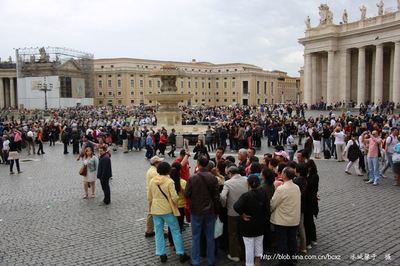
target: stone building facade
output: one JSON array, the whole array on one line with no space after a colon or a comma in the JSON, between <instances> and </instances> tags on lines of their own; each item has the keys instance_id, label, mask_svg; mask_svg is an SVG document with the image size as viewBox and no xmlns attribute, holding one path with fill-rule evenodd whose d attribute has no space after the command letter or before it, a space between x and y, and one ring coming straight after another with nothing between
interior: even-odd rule
<instances>
[{"instance_id":1,"label":"stone building facade","mask_svg":"<svg viewBox=\"0 0 400 266\"><path fill-rule=\"evenodd\" d=\"M232 105L236 104L253 105L286 102L296 103L299 96L300 79L291 77L281 71L266 71L259 67L252 65L239 63L229 64L215 64L193 60L189 62L178 62L125 58L114 58L110 59L94 59L94 66L95 79L94 83L95 105L127 105L156 104L146 99L145 94L158 94L161 84L159 79L148 77L154 69L160 69L162 65L171 63L187 73L187 77L177 79L178 92L192 94L193 98L188 102L181 103L183 104L216 106L221 105Z\"/></svg>"},{"instance_id":2,"label":"stone building facade","mask_svg":"<svg viewBox=\"0 0 400 266\"><path fill-rule=\"evenodd\" d=\"M320 102L324 102L330 105L340 102L369 103L381 103L389 101L400 103L400 11L388 9L384 12L382 0L378 5L378 16L367 18L365 5L360 7L361 18L354 22L349 23L347 11L343 12L342 21L338 25L333 23L333 15L326 4L320 5L320 23L315 28L311 26L310 17L306 21L307 30L304 37L298 40L304 47L304 103L313 104Z\"/></svg>"},{"instance_id":3,"label":"stone building facade","mask_svg":"<svg viewBox=\"0 0 400 266\"><path fill-rule=\"evenodd\" d=\"M16 67L15 63L9 62L0 63L0 109L12 107L10 108L17 108L17 84Z\"/></svg>"}]
</instances>

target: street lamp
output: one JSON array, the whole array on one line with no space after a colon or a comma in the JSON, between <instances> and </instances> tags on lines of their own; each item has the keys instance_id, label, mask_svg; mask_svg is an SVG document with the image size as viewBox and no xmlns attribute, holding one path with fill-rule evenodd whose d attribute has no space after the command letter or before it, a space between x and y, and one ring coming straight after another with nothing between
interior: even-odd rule
<instances>
[{"instance_id":1,"label":"street lamp","mask_svg":"<svg viewBox=\"0 0 400 266\"><path fill-rule=\"evenodd\" d=\"M52 88L53 84L47 84L47 79L45 75L44 80L40 87L40 91L43 91L45 94L45 110L49 109L48 108L47 101L47 92L52 90Z\"/></svg>"}]
</instances>

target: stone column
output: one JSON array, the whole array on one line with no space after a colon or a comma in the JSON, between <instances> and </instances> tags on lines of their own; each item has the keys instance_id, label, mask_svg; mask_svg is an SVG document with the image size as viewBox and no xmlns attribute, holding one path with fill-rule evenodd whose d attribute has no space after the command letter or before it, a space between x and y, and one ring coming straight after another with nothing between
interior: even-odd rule
<instances>
[{"instance_id":1,"label":"stone column","mask_svg":"<svg viewBox=\"0 0 400 266\"><path fill-rule=\"evenodd\" d=\"M332 104L334 104L335 99L334 98L335 93L334 88L335 77L334 76L334 64L335 56L334 58L335 52L333 51L328 51L327 73L327 97L326 102L328 106Z\"/></svg>"},{"instance_id":2,"label":"stone column","mask_svg":"<svg viewBox=\"0 0 400 266\"><path fill-rule=\"evenodd\" d=\"M10 105L10 86L9 88L10 83L6 81L8 80L7 79L3 79L5 80L5 106L7 109Z\"/></svg>"},{"instance_id":3,"label":"stone column","mask_svg":"<svg viewBox=\"0 0 400 266\"><path fill-rule=\"evenodd\" d=\"M383 44L378 44L376 47L375 71L374 94L374 104L378 104L382 103L383 97Z\"/></svg>"},{"instance_id":4,"label":"stone column","mask_svg":"<svg viewBox=\"0 0 400 266\"><path fill-rule=\"evenodd\" d=\"M351 81L350 77L351 63L351 51L348 49L346 49L341 52L341 59L340 80L340 87L341 85L340 96L342 98L336 99L340 101L345 101L346 105L350 102L351 90L350 92Z\"/></svg>"},{"instance_id":5,"label":"stone column","mask_svg":"<svg viewBox=\"0 0 400 266\"><path fill-rule=\"evenodd\" d=\"M15 91L14 82L14 78L10 78L10 105L13 109L15 106Z\"/></svg>"},{"instance_id":6,"label":"stone column","mask_svg":"<svg viewBox=\"0 0 400 266\"><path fill-rule=\"evenodd\" d=\"M305 54L305 60L304 79L304 93L303 91L304 99L304 103L308 104L309 106L312 102L312 67L311 54Z\"/></svg>"},{"instance_id":7,"label":"stone column","mask_svg":"<svg viewBox=\"0 0 400 266\"><path fill-rule=\"evenodd\" d=\"M358 62L358 69L357 88L357 106L360 106L361 103L365 103L365 95L366 85L365 87L366 82L365 77L365 73L366 69L365 68L366 64L366 60L365 47L360 47L359 49Z\"/></svg>"},{"instance_id":8,"label":"stone column","mask_svg":"<svg viewBox=\"0 0 400 266\"><path fill-rule=\"evenodd\" d=\"M5 104L4 106L4 85L3 80L5 79L1 78L0 79L0 109L4 108Z\"/></svg>"},{"instance_id":9,"label":"stone column","mask_svg":"<svg viewBox=\"0 0 400 266\"><path fill-rule=\"evenodd\" d=\"M397 106L397 103L400 103L400 41L395 42L395 43L393 71L393 81L392 100Z\"/></svg>"},{"instance_id":10,"label":"stone column","mask_svg":"<svg viewBox=\"0 0 400 266\"><path fill-rule=\"evenodd\" d=\"M317 75L318 71L317 65L318 59L318 54L313 54L312 57L312 93L311 100L313 104L320 102L320 95L319 97L321 88L318 85L318 81L319 75Z\"/></svg>"}]
</instances>

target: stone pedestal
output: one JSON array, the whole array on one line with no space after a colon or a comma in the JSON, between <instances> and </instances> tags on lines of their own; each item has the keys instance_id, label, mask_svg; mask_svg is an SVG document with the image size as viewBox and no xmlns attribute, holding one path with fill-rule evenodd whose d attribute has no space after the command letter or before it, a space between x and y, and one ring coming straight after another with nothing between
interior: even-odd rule
<instances>
[{"instance_id":1,"label":"stone pedestal","mask_svg":"<svg viewBox=\"0 0 400 266\"><path fill-rule=\"evenodd\" d=\"M180 94L172 93L170 94L163 93L159 94L153 94L145 95L145 97L153 102L158 102L160 105L159 109L156 114L157 118L157 128L165 127L169 132L173 127L179 135L184 133L182 125L182 115L178 105L182 100L184 101L192 98L192 94Z\"/></svg>"}]
</instances>

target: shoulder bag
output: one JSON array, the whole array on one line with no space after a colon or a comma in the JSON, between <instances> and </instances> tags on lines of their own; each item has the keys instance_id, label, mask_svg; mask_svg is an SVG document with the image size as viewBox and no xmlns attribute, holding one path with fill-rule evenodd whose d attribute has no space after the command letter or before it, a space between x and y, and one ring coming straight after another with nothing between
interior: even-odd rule
<instances>
[{"instance_id":1,"label":"shoulder bag","mask_svg":"<svg viewBox=\"0 0 400 266\"><path fill-rule=\"evenodd\" d=\"M79 173L81 176L86 176L87 174L87 165L84 165L80 168Z\"/></svg>"},{"instance_id":2,"label":"shoulder bag","mask_svg":"<svg viewBox=\"0 0 400 266\"><path fill-rule=\"evenodd\" d=\"M157 185L161 193L162 193L169 203L175 217L176 216L180 216L180 214L179 210L176 206L172 201L172 199L165 194L161 188L160 185Z\"/></svg>"}]
</instances>

